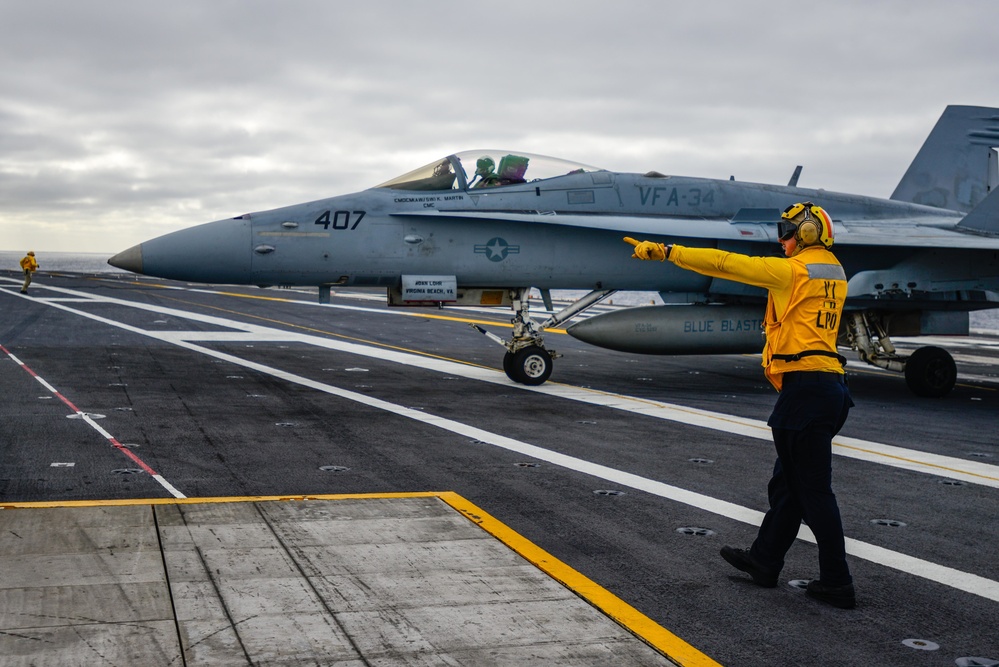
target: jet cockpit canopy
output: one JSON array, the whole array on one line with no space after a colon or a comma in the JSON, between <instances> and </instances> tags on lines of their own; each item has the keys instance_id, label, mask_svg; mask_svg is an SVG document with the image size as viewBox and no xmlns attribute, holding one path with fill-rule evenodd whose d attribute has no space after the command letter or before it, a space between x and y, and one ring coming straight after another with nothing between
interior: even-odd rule
<instances>
[{"instance_id":1,"label":"jet cockpit canopy","mask_svg":"<svg viewBox=\"0 0 999 667\"><path fill-rule=\"evenodd\" d=\"M423 191L460 190L504 186L537 181L575 173L604 171L598 168L561 159L528 153L497 150L470 150L445 157L374 187L380 188Z\"/></svg>"}]
</instances>

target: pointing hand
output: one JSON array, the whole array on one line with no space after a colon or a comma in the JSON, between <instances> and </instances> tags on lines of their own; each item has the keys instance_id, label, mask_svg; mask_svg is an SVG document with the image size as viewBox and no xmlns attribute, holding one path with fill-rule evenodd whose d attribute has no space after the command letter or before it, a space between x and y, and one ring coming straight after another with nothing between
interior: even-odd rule
<instances>
[{"instance_id":1,"label":"pointing hand","mask_svg":"<svg viewBox=\"0 0 999 667\"><path fill-rule=\"evenodd\" d=\"M624 237L624 241L634 246L634 252L632 257L643 260L652 260L665 261L668 254L665 244L648 241L639 241L630 237Z\"/></svg>"}]
</instances>

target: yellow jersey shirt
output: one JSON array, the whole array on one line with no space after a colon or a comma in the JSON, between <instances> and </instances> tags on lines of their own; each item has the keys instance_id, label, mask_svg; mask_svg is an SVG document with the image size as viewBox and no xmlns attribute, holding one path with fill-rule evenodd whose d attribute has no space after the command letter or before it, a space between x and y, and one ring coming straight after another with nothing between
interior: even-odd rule
<instances>
[{"instance_id":1,"label":"yellow jersey shirt","mask_svg":"<svg viewBox=\"0 0 999 667\"><path fill-rule=\"evenodd\" d=\"M701 274L757 286L769 291L764 321L765 343L762 359L766 377L777 390L781 390L783 373L793 371L812 371L844 373L836 344L847 292L845 272L833 253L821 246L806 247L790 258L754 257L712 249L686 247L674 245L668 259L678 266Z\"/></svg>"}]
</instances>

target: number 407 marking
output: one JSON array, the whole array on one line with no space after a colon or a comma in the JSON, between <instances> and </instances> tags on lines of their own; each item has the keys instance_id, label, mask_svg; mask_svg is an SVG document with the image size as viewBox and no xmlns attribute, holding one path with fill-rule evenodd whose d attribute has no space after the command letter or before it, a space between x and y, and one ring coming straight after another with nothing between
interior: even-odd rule
<instances>
[{"instance_id":1,"label":"number 407 marking","mask_svg":"<svg viewBox=\"0 0 999 667\"><path fill-rule=\"evenodd\" d=\"M326 210L315 220L315 224L319 225L323 225L324 229L329 229L331 225L333 229L340 230L344 230L348 229L352 230L356 229L366 213L365 211L346 211L342 210L333 212ZM351 225L351 215L355 216Z\"/></svg>"}]
</instances>

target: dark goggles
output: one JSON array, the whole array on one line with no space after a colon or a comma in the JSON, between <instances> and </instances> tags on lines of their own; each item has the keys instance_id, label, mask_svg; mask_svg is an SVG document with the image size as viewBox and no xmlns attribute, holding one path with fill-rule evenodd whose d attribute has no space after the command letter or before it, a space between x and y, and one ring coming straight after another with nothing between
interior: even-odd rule
<instances>
[{"instance_id":1,"label":"dark goggles","mask_svg":"<svg viewBox=\"0 0 999 667\"><path fill-rule=\"evenodd\" d=\"M793 238L797 230L797 225L791 222L786 221L782 221L778 222L778 233L780 241L788 241Z\"/></svg>"}]
</instances>

